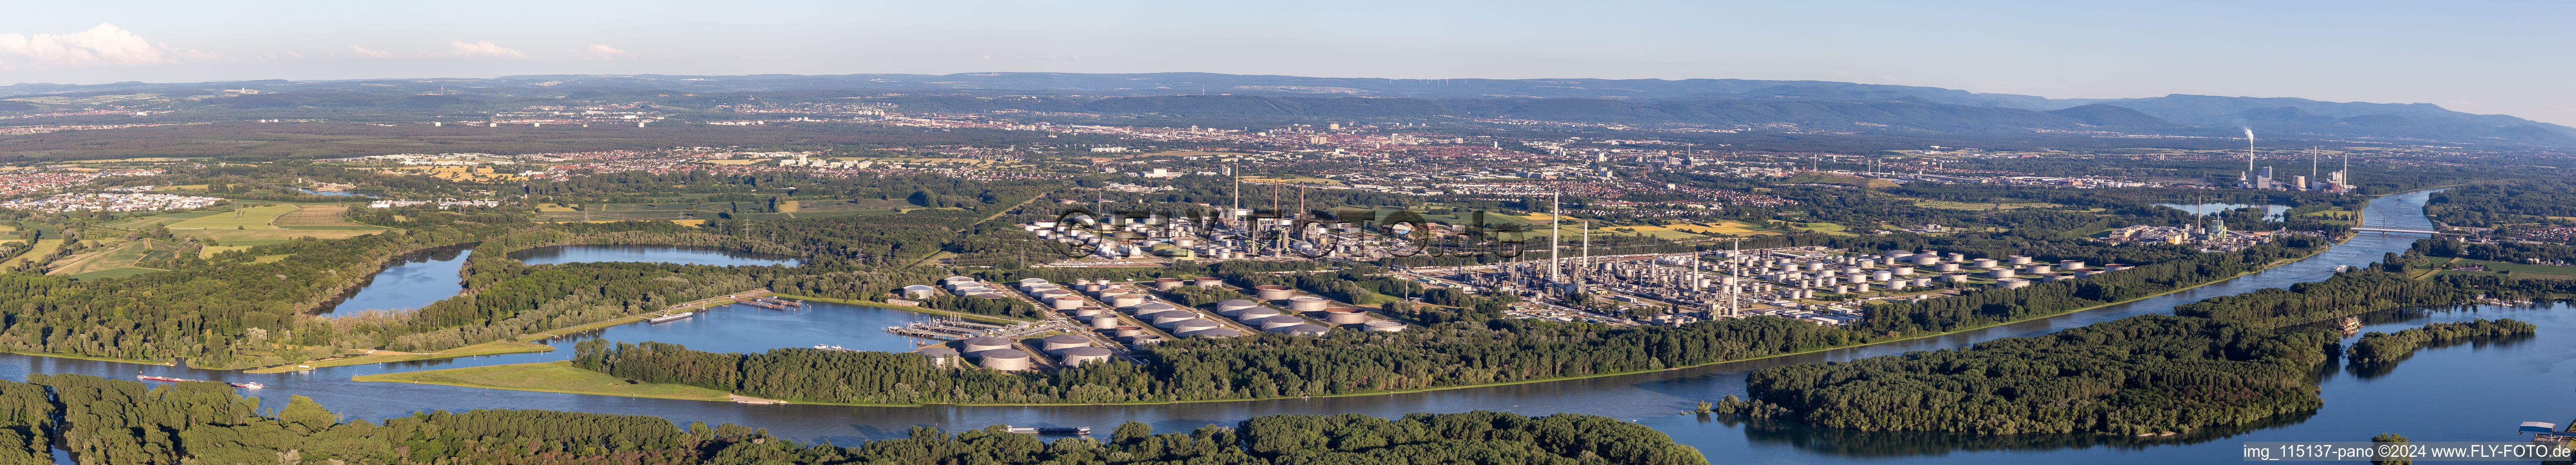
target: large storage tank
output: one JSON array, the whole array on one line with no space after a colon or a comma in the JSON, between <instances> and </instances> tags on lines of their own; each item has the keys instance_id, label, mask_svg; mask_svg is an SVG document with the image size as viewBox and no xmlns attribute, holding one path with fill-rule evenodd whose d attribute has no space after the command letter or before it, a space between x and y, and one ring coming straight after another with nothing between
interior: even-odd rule
<instances>
[{"instance_id":1,"label":"large storage tank","mask_svg":"<svg viewBox=\"0 0 2576 465\"><path fill-rule=\"evenodd\" d=\"M1995 268L1999 263L1995 260L1990 258L1979 258L1970 263L1976 268Z\"/></svg>"},{"instance_id":2,"label":"large storage tank","mask_svg":"<svg viewBox=\"0 0 2576 465\"><path fill-rule=\"evenodd\" d=\"M2024 269L2024 273L2028 274L2039 275L2049 274L2054 271L2052 265L2038 264L2029 264Z\"/></svg>"},{"instance_id":3,"label":"large storage tank","mask_svg":"<svg viewBox=\"0 0 2576 465\"><path fill-rule=\"evenodd\" d=\"M1154 287L1159 290L1168 291L1176 289L1182 285L1182 280L1175 278L1158 278L1154 280Z\"/></svg>"},{"instance_id":4,"label":"large storage tank","mask_svg":"<svg viewBox=\"0 0 2576 465\"><path fill-rule=\"evenodd\" d=\"M911 285L903 288L903 295L909 299L926 299L932 297L939 289L926 285Z\"/></svg>"},{"instance_id":5,"label":"large storage tank","mask_svg":"<svg viewBox=\"0 0 2576 465\"><path fill-rule=\"evenodd\" d=\"M1092 341L1088 338L1079 335L1061 334L1042 339L1042 350L1047 352L1054 353L1064 349L1079 347L1089 347Z\"/></svg>"},{"instance_id":6,"label":"large storage tank","mask_svg":"<svg viewBox=\"0 0 2576 465\"><path fill-rule=\"evenodd\" d=\"M1024 288L1035 285L1048 284L1047 280L1040 278L1027 278L1018 281L1018 286Z\"/></svg>"},{"instance_id":7,"label":"large storage tank","mask_svg":"<svg viewBox=\"0 0 2576 465\"><path fill-rule=\"evenodd\" d=\"M1265 330L1281 327L1308 324L1303 319L1291 316L1273 316L1258 320L1258 327Z\"/></svg>"},{"instance_id":8,"label":"large storage tank","mask_svg":"<svg viewBox=\"0 0 2576 465\"><path fill-rule=\"evenodd\" d=\"M932 347L923 349L917 352L930 359L934 367L951 368L959 366L960 356L959 351L943 347Z\"/></svg>"},{"instance_id":9,"label":"large storage tank","mask_svg":"<svg viewBox=\"0 0 2576 465\"><path fill-rule=\"evenodd\" d=\"M1290 300L1289 307L1291 311L1301 313L1321 311L1328 307L1329 301L1316 297L1297 297Z\"/></svg>"},{"instance_id":10,"label":"large storage tank","mask_svg":"<svg viewBox=\"0 0 2576 465\"><path fill-rule=\"evenodd\" d=\"M1186 336L1196 332L1219 328L1221 324L1216 322L1200 319L1189 319L1171 323L1168 332L1177 335Z\"/></svg>"},{"instance_id":11,"label":"large storage tank","mask_svg":"<svg viewBox=\"0 0 2576 465\"><path fill-rule=\"evenodd\" d=\"M1933 265L1941 262L1941 258L1932 254L1923 254L1910 257L1910 261L1914 264L1919 265Z\"/></svg>"},{"instance_id":12,"label":"large storage tank","mask_svg":"<svg viewBox=\"0 0 2576 465\"><path fill-rule=\"evenodd\" d=\"M1121 327L1122 323L1111 314L1104 313L1089 316L1090 320L1090 327L1096 329L1113 329Z\"/></svg>"},{"instance_id":13,"label":"large storage tank","mask_svg":"<svg viewBox=\"0 0 2576 465\"><path fill-rule=\"evenodd\" d=\"M1121 294L1113 294L1104 299L1107 303L1114 307L1132 307L1144 303L1145 299L1141 296L1133 294L1119 293Z\"/></svg>"},{"instance_id":14,"label":"large storage tank","mask_svg":"<svg viewBox=\"0 0 2576 465\"><path fill-rule=\"evenodd\" d=\"M1180 310L1180 308L1171 304L1159 302L1149 302L1140 304L1134 307L1136 313L1139 314L1161 312L1166 312Z\"/></svg>"},{"instance_id":15,"label":"large storage tank","mask_svg":"<svg viewBox=\"0 0 2576 465\"><path fill-rule=\"evenodd\" d=\"M1145 335L1143 328L1136 326L1118 326L1113 329L1113 335L1119 337L1131 337Z\"/></svg>"},{"instance_id":16,"label":"large storage tank","mask_svg":"<svg viewBox=\"0 0 2576 465\"><path fill-rule=\"evenodd\" d=\"M1072 313L1076 316L1091 316L1107 312L1103 307L1093 306L1082 306L1074 309Z\"/></svg>"},{"instance_id":17,"label":"large storage tank","mask_svg":"<svg viewBox=\"0 0 2576 465\"><path fill-rule=\"evenodd\" d=\"M1011 347L1011 343L1004 339L982 336L963 339L960 351L963 355L972 356L980 356L981 352L996 350L1007 349Z\"/></svg>"},{"instance_id":18,"label":"large storage tank","mask_svg":"<svg viewBox=\"0 0 2576 465\"><path fill-rule=\"evenodd\" d=\"M1060 310L1075 310L1083 307L1086 302L1082 299L1068 295L1064 296L1055 297L1049 300L1053 309Z\"/></svg>"},{"instance_id":19,"label":"large storage tank","mask_svg":"<svg viewBox=\"0 0 2576 465\"><path fill-rule=\"evenodd\" d=\"M1995 278L2011 278L2017 275L2013 269L2007 268L1996 268L1989 271L1988 276Z\"/></svg>"},{"instance_id":20,"label":"large storage tank","mask_svg":"<svg viewBox=\"0 0 2576 465\"><path fill-rule=\"evenodd\" d=\"M989 289L980 285L975 285L971 284L953 289L951 292L959 296L966 296L991 293Z\"/></svg>"},{"instance_id":21,"label":"large storage tank","mask_svg":"<svg viewBox=\"0 0 2576 465\"><path fill-rule=\"evenodd\" d=\"M1285 300L1294 297L1293 291L1286 286L1270 285L1256 286L1256 298L1263 300Z\"/></svg>"},{"instance_id":22,"label":"large storage tank","mask_svg":"<svg viewBox=\"0 0 2576 465\"><path fill-rule=\"evenodd\" d=\"M1029 354L1015 349L998 349L984 352L979 355L981 365L986 368L1001 371L1019 371L1033 369L1033 361Z\"/></svg>"},{"instance_id":23,"label":"large storage tank","mask_svg":"<svg viewBox=\"0 0 2576 465\"><path fill-rule=\"evenodd\" d=\"M1311 324L1298 324L1294 325L1265 329L1265 331L1276 333L1300 336L1322 336L1329 330L1325 327Z\"/></svg>"},{"instance_id":24,"label":"large storage tank","mask_svg":"<svg viewBox=\"0 0 2576 465\"><path fill-rule=\"evenodd\" d=\"M1916 274L1917 270L1914 266L1899 266L1891 269L1896 276L1912 276Z\"/></svg>"},{"instance_id":25,"label":"large storage tank","mask_svg":"<svg viewBox=\"0 0 2576 465\"><path fill-rule=\"evenodd\" d=\"M1197 315L1190 312L1176 311L1166 311L1153 314L1151 321L1154 326L1168 328L1165 324L1180 321L1197 319Z\"/></svg>"},{"instance_id":26,"label":"large storage tank","mask_svg":"<svg viewBox=\"0 0 2576 465\"><path fill-rule=\"evenodd\" d=\"M1086 347L1070 348L1059 353L1061 364L1067 367L1077 367L1085 364L1106 362L1110 360L1111 351L1102 348L1084 346Z\"/></svg>"},{"instance_id":27,"label":"large storage tank","mask_svg":"<svg viewBox=\"0 0 2576 465\"><path fill-rule=\"evenodd\" d=\"M1254 307L1239 311L1234 317L1237 321L1251 323L1266 318L1280 316L1282 312L1266 307Z\"/></svg>"},{"instance_id":28,"label":"large storage tank","mask_svg":"<svg viewBox=\"0 0 2576 465\"><path fill-rule=\"evenodd\" d=\"M2069 271L2082 270L2086 268L2086 262L2079 260L2060 260L2058 269Z\"/></svg>"},{"instance_id":29,"label":"large storage tank","mask_svg":"<svg viewBox=\"0 0 2576 465\"><path fill-rule=\"evenodd\" d=\"M1219 302L1216 305L1216 310L1219 315L1231 318L1238 316L1241 311L1248 309L1261 307L1259 304L1252 301L1239 299L1232 299Z\"/></svg>"},{"instance_id":30,"label":"large storage tank","mask_svg":"<svg viewBox=\"0 0 2576 465\"><path fill-rule=\"evenodd\" d=\"M2056 282L2074 279L2078 276L2070 273L2053 273L2045 275L2046 282Z\"/></svg>"},{"instance_id":31,"label":"large storage tank","mask_svg":"<svg viewBox=\"0 0 2576 465\"><path fill-rule=\"evenodd\" d=\"M1366 323L1363 326L1364 331L1371 332L1399 332L1405 330L1406 326L1400 322L1389 320L1380 320Z\"/></svg>"},{"instance_id":32,"label":"large storage tank","mask_svg":"<svg viewBox=\"0 0 2576 465\"><path fill-rule=\"evenodd\" d=\"M2007 263L2011 265L2023 265L2030 264L2032 260L2032 257L2024 255L2011 255L2006 257L2007 259Z\"/></svg>"},{"instance_id":33,"label":"large storage tank","mask_svg":"<svg viewBox=\"0 0 2576 465\"><path fill-rule=\"evenodd\" d=\"M1324 311L1323 321L1333 324L1359 324L1367 322L1372 318L1358 308L1331 308Z\"/></svg>"},{"instance_id":34,"label":"large storage tank","mask_svg":"<svg viewBox=\"0 0 2576 465\"><path fill-rule=\"evenodd\" d=\"M1191 280L1191 285L1197 287L1219 287L1222 283L1222 278L1214 277L1199 277Z\"/></svg>"},{"instance_id":35,"label":"large storage tank","mask_svg":"<svg viewBox=\"0 0 2576 465\"><path fill-rule=\"evenodd\" d=\"M2026 287L2030 285L2029 281L2023 279L2013 278L2003 278L1996 281L1995 285L2000 288L2005 289L2016 289Z\"/></svg>"},{"instance_id":36,"label":"large storage tank","mask_svg":"<svg viewBox=\"0 0 2576 465\"><path fill-rule=\"evenodd\" d=\"M1240 331L1228 328L1213 328L1189 333L1188 336L1200 337L1221 338L1238 337L1244 334Z\"/></svg>"}]
</instances>

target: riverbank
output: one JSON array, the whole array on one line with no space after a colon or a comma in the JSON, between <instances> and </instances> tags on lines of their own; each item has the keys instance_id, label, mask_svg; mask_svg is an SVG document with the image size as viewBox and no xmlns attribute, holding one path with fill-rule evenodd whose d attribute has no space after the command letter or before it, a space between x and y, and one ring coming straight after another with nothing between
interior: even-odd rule
<instances>
[{"instance_id":1,"label":"riverbank","mask_svg":"<svg viewBox=\"0 0 2576 465\"><path fill-rule=\"evenodd\" d=\"M476 356L521 353L537 353L554 351L554 347L541 344L507 340L489 342L428 353L415 353L379 351L365 355L316 360L279 366L244 370L244 373L262 374L279 373L329 367L428 360Z\"/></svg>"},{"instance_id":2,"label":"riverbank","mask_svg":"<svg viewBox=\"0 0 2576 465\"><path fill-rule=\"evenodd\" d=\"M6 353L54 358L132 364L166 366L176 366L175 362L165 361L153 361L87 356L68 354L25 352L12 351Z\"/></svg>"}]
</instances>

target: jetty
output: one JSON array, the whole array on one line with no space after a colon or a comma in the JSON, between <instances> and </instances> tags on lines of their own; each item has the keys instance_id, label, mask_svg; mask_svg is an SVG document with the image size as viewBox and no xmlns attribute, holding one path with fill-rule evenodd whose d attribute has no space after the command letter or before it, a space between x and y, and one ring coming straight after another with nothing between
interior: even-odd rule
<instances>
[{"instance_id":1,"label":"jetty","mask_svg":"<svg viewBox=\"0 0 2576 465\"><path fill-rule=\"evenodd\" d=\"M932 320L912 322L902 326L887 327L886 332L918 338L942 340L956 340L986 334L1006 327L974 322L953 318L940 318Z\"/></svg>"}]
</instances>

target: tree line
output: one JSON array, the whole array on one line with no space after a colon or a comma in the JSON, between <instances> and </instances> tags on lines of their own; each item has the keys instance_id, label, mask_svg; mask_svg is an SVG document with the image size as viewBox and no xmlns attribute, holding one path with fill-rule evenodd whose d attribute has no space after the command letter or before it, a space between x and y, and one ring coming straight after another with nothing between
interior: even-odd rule
<instances>
[{"instance_id":1,"label":"tree line","mask_svg":"<svg viewBox=\"0 0 2576 465\"><path fill-rule=\"evenodd\" d=\"M0 441L0 464L48 464L54 441L84 464L112 465L209 464L426 464L495 463L551 465L668 464L1147 464L1379 464L1454 463L1696 465L1708 463L1700 453L1652 429L1606 417L1565 414L1536 417L1485 411L1450 414L1414 413L1390 420L1360 415L1277 415L1249 418L1230 427L1211 425L1188 432L1159 433L1135 421L1117 426L1106 439L1076 438L1046 442L1033 435L1009 433L998 426L952 433L929 427L914 427L908 436L848 446L800 443L737 424L676 423L659 417L536 410L431 411L377 421L344 418L302 395L273 410L221 383L189 382L158 385L80 375L32 375L27 383L0 381Z\"/></svg>"}]
</instances>

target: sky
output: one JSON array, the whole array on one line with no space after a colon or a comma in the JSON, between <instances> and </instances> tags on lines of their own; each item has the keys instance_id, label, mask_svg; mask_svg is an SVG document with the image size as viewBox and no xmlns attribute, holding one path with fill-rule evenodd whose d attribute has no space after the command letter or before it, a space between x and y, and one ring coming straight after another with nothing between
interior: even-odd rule
<instances>
[{"instance_id":1,"label":"sky","mask_svg":"<svg viewBox=\"0 0 2576 465\"><path fill-rule=\"evenodd\" d=\"M1803 79L1927 86L2062 98L2123 98L2186 94L2434 104L2457 110L2576 125L2576 29L2560 24L2576 15L2576 1L1937 2L1731 1L1178 2L1146 1L666 2L653 0L505 2L20 2L0 8L0 84L469 77L533 74L810 74L1012 72L1197 72L1399 78Z\"/></svg>"}]
</instances>

